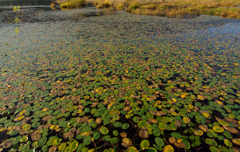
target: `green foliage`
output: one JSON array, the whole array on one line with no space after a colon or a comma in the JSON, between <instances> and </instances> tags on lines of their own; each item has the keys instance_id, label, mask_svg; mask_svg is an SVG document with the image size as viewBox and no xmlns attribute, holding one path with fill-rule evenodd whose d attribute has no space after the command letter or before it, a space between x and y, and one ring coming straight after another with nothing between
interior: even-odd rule
<instances>
[{"instance_id":1,"label":"green foliage","mask_svg":"<svg viewBox=\"0 0 240 152\"><path fill-rule=\"evenodd\" d=\"M137 2L133 2L133 3L129 5L129 9L135 10L134 9L140 8L140 6Z\"/></svg>"}]
</instances>

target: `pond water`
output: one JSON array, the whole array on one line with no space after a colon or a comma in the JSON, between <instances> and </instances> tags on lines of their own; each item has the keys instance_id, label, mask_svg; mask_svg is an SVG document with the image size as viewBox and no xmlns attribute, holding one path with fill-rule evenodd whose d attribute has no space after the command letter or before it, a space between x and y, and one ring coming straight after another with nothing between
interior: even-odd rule
<instances>
[{"instance_id":1,"label":"pond water","mask_svg":"<svg viewBox=\"0 0 240 152\"><path fill-rule=\"evenodd\" d=\"M25 6L34 5L49 5L53 2L55 1L52 0L1 0L0 2L0 6L14 6L21 5L19 6L23 5Z\"/></svg>"},{"instance_id":2,"label":"pond water","mask_svg":"<svg viewBox=\"0 0 240 152\"><path fill-rule=\"evenodd\" d=\"M38 8L18 14L23 21L19 23L7 22L1 25L0 30L0 122L0 147L7 151L35 151L44 151L60 149L62 148L71 151L78 151L96 148L100 151L113 148L117 151L123 151L128 147L133 150L150 149L160 151L164 148L169 148L175 151L210 151L219 150L238 151L240 147L240 109L240 40L240 19L227 19L215 16L201 15L194 18L172 18L130 14L123 11L118 11L111 15L106 15L101 11L91 8L68 10L52 10L48 7L42 11ZM18 15L10 12L1 12L2 17L12 20ZM130 140L131 146L126 146L125 140ZM19 31L18 35L14 32L16 27Z\"/></svg>"}]
</instances>

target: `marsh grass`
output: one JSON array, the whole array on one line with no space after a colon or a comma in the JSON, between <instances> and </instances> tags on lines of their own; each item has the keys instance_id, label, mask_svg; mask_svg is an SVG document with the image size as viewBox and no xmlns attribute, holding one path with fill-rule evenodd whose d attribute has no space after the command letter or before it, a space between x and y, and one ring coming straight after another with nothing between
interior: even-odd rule
<instances>
[{"instance_id":1,"label":"marsh grass","mask_svg":"<svg viewBox=\"0 0 240 152\"><path fill-rule=\"evenodd\" d=\"M155 3L139 3L135 2L131 3L127 9L126 10L127 12L142 15L158 15L162 16L164 14L168 17L175 17L180 15L191 14L200 14L213 15L230 18L240 18L240 7L235 7L240 4L240 1L232 0L234 1L213 1L208 2L204 1L198 2L189 1L185 2L163 3L153 4Z\"/></svg>"},{"instance_id":2,"label":"marsh grass","mask_svg":"<svg viewBox=\"0 0 240 152\"><path fill-rule=\"evenodd\" d=\"M70 9L74 8L85 7L86 5L86 0L68 0L66 1L56 1L56 3L60 4L60 8L63 9Z\"/></svg>"},{"instance_id":3,"label":"marsh grass","mask_svg":"<svg viewBox=\"0 0 240 152\"><path fill-rule=\"evenodd\" d=\"M101 9L104 7L100 4L99 3L96 7L96 8Z\"/></svg>"},{"instance_id":4,"label":"marsh grass","mask_svg":"<svg viewBox=\"0 0 240 152\"><path fill-rule=\"evenodd\" d=\"M99 0L96 4L98 5L95 5L97 9L107 8L111 8L111 10L114 6L114 3L111 1L106 0L106 1Z\"/></svg>"}]
</instances>

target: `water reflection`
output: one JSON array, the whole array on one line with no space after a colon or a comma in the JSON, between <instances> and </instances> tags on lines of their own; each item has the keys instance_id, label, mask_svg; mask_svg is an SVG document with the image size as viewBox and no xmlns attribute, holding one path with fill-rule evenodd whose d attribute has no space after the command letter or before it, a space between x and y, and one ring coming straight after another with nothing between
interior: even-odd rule
<instances>
[{"instance_id":1,"label":"water reflection","mask_svg":"<svg viewBox=\"0 0 240 152\"><path fill-rule=\"evenodd\" d=\"M49 5L53 2L55 1L53 0L3 0L5 1L0 1L0 6L13 6L20 5L24 6L31 5Z\"/></svg>"}]
</instances>

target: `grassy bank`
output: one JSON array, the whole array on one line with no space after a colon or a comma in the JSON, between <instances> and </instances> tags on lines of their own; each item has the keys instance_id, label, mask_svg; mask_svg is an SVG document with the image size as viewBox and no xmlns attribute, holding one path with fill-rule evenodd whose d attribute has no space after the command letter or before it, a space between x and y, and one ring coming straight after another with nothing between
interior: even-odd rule
<instances>
[{"instance_id":1,"label":"grassy bank","mask_svg":"<svg viewBox=\"0 0 240 152\"><path fill-rule=\"evenodd\" d=\"M143 3L133 2L128 6L125 5L126 11L130 13L142 15L154 15L172 17L177 17L178 15L191 14L203 14L220 16L230 18L240 18L240 8L239 6L240 2L238 1L219 1L217 2L186 2L166 3Z\"/></svg>"},{"instance_id":2,"label":"grassy bank","mask_svg":"<svg viewBox=\"0 0 240 152\"><path fill-rule=\"evenodd\" d=\"M87 5L86 0L57 0L56 3L60 4L60 8L63 9L67 9L78 8L85 7Z\"/></svg>"}]
</instances>

